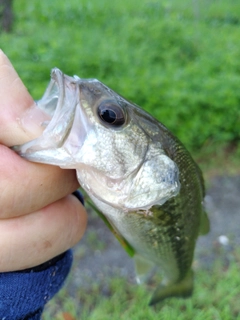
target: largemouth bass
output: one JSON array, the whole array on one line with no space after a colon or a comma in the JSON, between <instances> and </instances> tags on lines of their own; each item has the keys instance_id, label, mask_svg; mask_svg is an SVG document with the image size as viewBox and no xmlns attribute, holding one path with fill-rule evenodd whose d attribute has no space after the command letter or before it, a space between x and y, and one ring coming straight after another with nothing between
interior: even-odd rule
<instances>
[{"instance_id":1,"label":"largemouth bass","mask_svg":"<svg viewBox=\"0 0 240 320\"><path fill-rule=\"evenodd\" d=\"M41 136L23 145L13 147L15 151L27 160L76 169L78 179L81 186L87 193L95 206L127 251L135 258L137 278L140 283L147 278L154 266L160 269L163 275L162 282L155 292L150 302L152 304L172 296L188 296L192 294L193 284L191 267L196 240L199 234L208 232L208 219L203 209L204 185L201 171L181 142L163 125L136 105L131 103L96 79L82 79L76 76L70 77L55 68L51 74L51 81L38 105L49 117L49 121L43 124L45 128Z\"/></svg>"}]
</instances>

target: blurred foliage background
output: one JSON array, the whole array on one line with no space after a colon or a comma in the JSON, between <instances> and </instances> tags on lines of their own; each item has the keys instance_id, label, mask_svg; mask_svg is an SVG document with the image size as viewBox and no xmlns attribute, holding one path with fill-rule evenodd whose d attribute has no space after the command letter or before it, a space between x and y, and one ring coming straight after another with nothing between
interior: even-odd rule
<instances>
[{"instance_id":1,"label":"blurred foliage background","mask_svg":"<svg viewBox=\"0 0 240 320\"><path fill-rule=\"evenodd\" d=\"M110 0L49 0L34 1L14 0L13 5L14 21L10 33L0 32L0 46L10 59L35 100L41 97L49 81L51 68L57 67L69 75L77 75L83 78L97 78L126 98L139 105L152 114L178 136L203 166L209 163L219 171L220 158L228 159L221 164L229 166L228 155L233 155L236 167L239 173L240 141L240 0L130 0L126 1ZM239 298L239 279L240 255L239 250L229 253L229 266L226 267L226 256L218 254L214 268L210 271L201 267L196 274L196 292L192 300L175 300L168 303L158 312L147 307L149 292L141 287L137 287L122 277L112 280L107 277L103 279L103 287L111 288L104 299L102 285L92 281L92 286L88 291L79 285L74 299L71 295L72 289L64 288L46 310L44 319L78 319L81 308L81 319L131 319L135 320L158 319L210 320L215 319L240 319ZM87 234L80 247L75 251L76 269L80 260L85 256L92 256L89 240L94 250L99 247L99 238L94 240ZM95 238L96 226L91 233ZM73 277L72 283L76 282L77 277ZM108 247L109 241L102 245ZM68 310L64 315L61 310Z\"/></svg>"},{"instance_id":2,"label":"blurred foliage background","mask_svg":"<svg viewBox=\"0 0 240 320\"><path fill-rule=\"evenodd\" d=\"M236 0L164 0L160 1L148 0L111 1L103 0L57 0L27 1L19 0L13 2L14 24L11 33L1 33L0 38L1 47L9 57L32 95L36 99L40 98L48 82L51 68L58 67L65 73L71 75L76 74L83 78L97 78L122 95L145 109L166 125L192 152L198 154L207 149L214 150L228 146L228 150L240 153L238 143L240 136L239 124L240 116L240 2Z\"/></svg>"}]
</instances>

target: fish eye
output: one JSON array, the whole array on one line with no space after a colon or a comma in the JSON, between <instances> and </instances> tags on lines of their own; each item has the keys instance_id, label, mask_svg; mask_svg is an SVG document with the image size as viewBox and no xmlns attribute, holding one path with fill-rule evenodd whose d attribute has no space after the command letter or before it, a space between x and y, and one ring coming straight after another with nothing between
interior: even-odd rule
<instances>
[{"instance_id":1,"label":"fish eye","mask_svg":"<svg viewBox=\"0 0 240 320\"><path fill-rule=\"evenodd\" d=\"M110 100L107 101L105 100L98 106L97 111L98 115L102 122L106 123L113 126L118 127L122 126L125 122L126 120L126 116L124 111L122 107L114 101Z\"/></svg>"}]
</instances>

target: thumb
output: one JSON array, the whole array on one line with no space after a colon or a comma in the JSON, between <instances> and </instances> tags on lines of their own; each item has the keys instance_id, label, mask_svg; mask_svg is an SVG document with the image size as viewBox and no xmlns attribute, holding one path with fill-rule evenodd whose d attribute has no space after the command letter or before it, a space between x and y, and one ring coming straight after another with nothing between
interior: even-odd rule
<instances>
[{"instance_id":1,"label":"thumb","mask_svg":"<svg viewBox=\"0 0 240 320\"><path fill-rule=\"evenodd\" d=\"M41 123L48 118L43 112L36 107L35 103L10 62L6 55L0 49L0 129L0 144L3 144L7 146L12 146L17 144L21 144L35 138L42 133Z\"/></svg>"}]
</instances>

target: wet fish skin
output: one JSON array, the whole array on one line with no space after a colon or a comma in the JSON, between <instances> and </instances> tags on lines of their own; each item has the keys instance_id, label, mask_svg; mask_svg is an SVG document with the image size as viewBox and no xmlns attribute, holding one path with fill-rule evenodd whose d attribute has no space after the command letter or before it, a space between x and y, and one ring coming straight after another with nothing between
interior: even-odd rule
<instances>
[{"instance_id":1,"label":"wet fish skin","mask_svg":"<svg viewBox=\"0 0 240 320\"><path fill-rule=\"evenodd\" d=\"M72 78L62 74L60 70L54 69L52 73L52 79L45 94L39 103L39 107L51 115L52 119L41 137L21 146L14 147L15 151L28 160L56 165L65 168L75 168L80 183L94 203L98 210L102 212L108 223L123 244L130 248L134 254L139 281L145 280L154 264L161 269L164 276L163 281L152 298L151 305L170 296L187 296L191 294L193 286L191 267L196 240L202 228L208 230L208 221L202 206L204 195L204 185L201 171L181 142L163 125L137 106L129 102L100 82L94 79L87 80L76 77ZM105 113L108 108L119 114L118 125L106 122L98 114L102 106Z\"/></svg>"}]
</instances>

